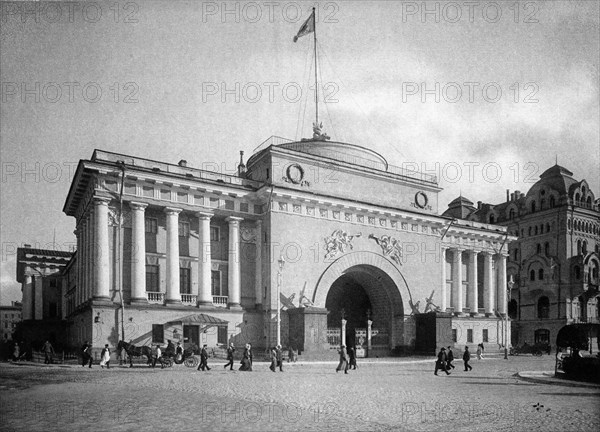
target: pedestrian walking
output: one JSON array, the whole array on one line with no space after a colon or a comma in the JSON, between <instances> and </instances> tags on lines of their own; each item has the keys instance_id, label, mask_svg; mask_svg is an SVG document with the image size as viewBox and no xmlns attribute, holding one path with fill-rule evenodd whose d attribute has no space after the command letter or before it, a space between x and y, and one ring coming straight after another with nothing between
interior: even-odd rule
<instances>
[{"instance_id":1,"label":"pedestrian walking","mask_svg":"<svg viewBox=\"0 0 600 432\"><path fill-rule=\"evenodd\" d=\"M107 369L110 368L110 357L111 353L108 344L106 344L101 352L101 358L100 365L102 368L107 367Z\"/></svg>"},{"instance_id":2,"label":"pedestrian walking","mask_svg":"<svg viewBox=\"0 0 600 432\"><path fill-rule=\"evenodd\" d=\"M177 345L175 352L176 356L176 362L181 362L183 359L183 349L181 346L180 342L178 342Z\"/></svg>"},{"instance_id":3,"label":"pedestrian walking","mask_svg":"<svg viewBox=\"0 0 600 432\"><path fill-rule=\"evenodd\" d=\"M47 339L42 349L42 353L44 351L45 359L44 363L47 364L53 363L53 360L54 350L51 344Z\"/></svg>"},{"instance_id":4,"label":"pedestrian walking","mask_svg":"<svg viewBox=\"0 0 600 432\"><path fill-rule=\"evenodd\" d=\"M477 358L479 360L481 360L483 358L482 353L481 344L478 344L476 352Z\"/></svg>"},{"instance_id":5,"label":"pedestrian walking","mask_svg":"<svg viewBox=\"0 0 600 432\"><path fill-rule=\"evenodd\" d=\"M455 367L452 363L454 359L453 352L450 345L449 347L448 345L447 358L447 367L450 368L454 369Z\"/></svg>"},{"instance_id":6,"label":"pedestrian walking","mask_svg":"<svg viewBox=\"0 0 600 432\"><path fill-rule=\"evenodd\" d=\"M224 365L225 370L229 365L231 371L232 369L233 371L234 356L235 348L233 342L231 342L227 350L227 357L228 363Z\"/></svg>"},{"instance_id":7,"label":"pedestrian walking","mask_svg":"<svg viewBox=\"0 0 600 432\"><path fill-rule=\"evenodd\" d=\"M91 350L93 349L87 340L83 345L81 349L82 357L82 365L84 368L87 364L91 369L93 360Z\"/></svg>"},{"instance_id":8,"label":"pedestrian walking","mask_svg":"<svg viewBox=\"0 0 600 432\"><path fill-rule=\"evenodd\" d=\"M349 347L348 350L349 364L349 368L355 370L357 367L356 356L356 352L355 347Z\"/></svg>"},{"instance_id":9,"label":"pedestrian walking","mask_svg":"<svg viewBox=\"0 0 600 432\"><path fill-rule=\"evenodd\" d=\"M480 345L481 351L481 358L484 359L484 352L485 350L483 342L482 342L478 345Z\"/></svg>"},{"instance_id":10,"label":"pedestrian walking","mask_svg":"<svg viewBox=\"0 0 600 432\"><path fill-rule=\"evenodd\" d=\"M463 360L465 369L463 370L468 371L472 370L472 367L469 363L471 356L470 358L470 353L468 347L469 346L465 346L465 350L463 354Z\"/></svg>"},{"instance_id":11,"label":"pedestrian walking","mask_svg":"<svg viewBox=\"0 0 600 432\"><path fill-rule=\"evenodd\" d=\"M347 354L345 345L342 345L340 349L338 350L339 356L339 363L337 367L336 368L336 373L342 370L343 369L345 374L349 373L348 372L348 356Z\"/></svg>"},{"instance_id":12,"label":"pedestrian walking","mask_svg":"<svg viewBox=\"0 0 600 432\"><path fill-rule=\"evenodd\" d=\"M271 363L269 367L269 368L272 372L276 372L277 362L277 351L276 347L272 347L270 350L270 357Z\"/></svg>"},{"instance_id":13,"label":"pedestrian walking","mask_svg":"<svg viewBox=\"0 0 600 432\"><path fill-rule=\"evenodd\" d=\"M276 348L276 358L277 366L282 373L283 371L283 354L281 345L277 345Z\"/></svg>"},{"instance_id":14,"label":"pedestrian walking","mask_svg":"<svg viewBox=\"0 0 600 432\"><path fill-rule=\"evenodd\" d=\"M161 369L165 368L164 367L164 363L162 359L162 353L158 345L159 344L154 344L151 349L151 360L152 358L151 367L155 368L157 360L161 365Z\"/></svg>"},{"instance_id":15,"label":"pedestrian walking","mask_svg":"<svg viewBox=\"0 0 600 432\"><path fill-rule=\"evenodd\" d=\"M13 351L13 361L18 361L20 356L20 349L19 344L15 342L14 348Z\"/></svg>"},{"instance_id":16,"label":"pedestrian walking","mask_svg":"<svg viewBox=\"0 0 600 432\"><path fill-rule=\"evenodd\" d=\"M245 348L241 362L241 365L239 369L241 371L252 371L252 359L251 344L247 343L245 347Z\"/></svg>"},{"instance_id":17,"label":"pedestrian walking","mask_svg":"<svg viewBox=\"0 0 600 432\"><path fill-rule=\"evenodd\" d=\"M208 359L207 344L204 344L202 349L201 352L201 359L200 364L196 370L200 370L204 371L205 369L208 371L212 370L209 368L208 364Z\"/></svg>"},{"instance_id":18,"label":"pedestrian walking","mask_svg":"<svg viewBox=\"0 0 600 432\"><path fill-rule=\"evenodd\" d=\"M293 346L290 346L288 350L288 362L296 362L296 354L294 349Z\"/></svg>"},{"instance_id":19,"label":"pedestrian walking","mask_svg":"<svg viewBox=\"0 0 600 432\"><path fill-rule=\"evenodd\" d=\"M437 373L439 369L443 370L447 375L451 374L449 373L446 366L447 358L446 350L443 346L439 351L435 365L434 375L438 375Z\"/></svg>"}]
</instances>

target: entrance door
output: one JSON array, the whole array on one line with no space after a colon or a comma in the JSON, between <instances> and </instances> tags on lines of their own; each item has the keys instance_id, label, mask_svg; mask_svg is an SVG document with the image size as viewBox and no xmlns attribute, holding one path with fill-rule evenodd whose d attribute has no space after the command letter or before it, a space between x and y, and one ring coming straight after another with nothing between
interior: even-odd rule
<instances>
[{"instance_id":1,"label":"entrance door","mask_svg":"<svg viewBox=\"0 0 600 432\"><path fill-rule=\"evenodd\" d=\"M183 329L184 341L183 345L185 350L186 349L194 345L199 348L199 327L195 325L184 325Z\"/></svg>"}]
</instances>

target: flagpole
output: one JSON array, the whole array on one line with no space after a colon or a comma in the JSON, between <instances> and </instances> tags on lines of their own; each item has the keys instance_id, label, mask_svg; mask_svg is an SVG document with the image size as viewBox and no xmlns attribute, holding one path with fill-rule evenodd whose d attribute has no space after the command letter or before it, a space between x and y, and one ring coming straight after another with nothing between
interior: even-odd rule
<instances>
[{"instance_id":1,"label":"flagpole","mask_svg":"<svg viewBox=\"0 0 600 432\"><path fill-rule=\"evenodd\" d=\"M318 91L317 68L317 47L316 42L317 44L316 27L316 16L315 7L313 7L313 11L314 35L314 44L315 66L315 95L316 117L316 125L318 126L319 122L318 117Z\"/></svg>"}]
</instances>

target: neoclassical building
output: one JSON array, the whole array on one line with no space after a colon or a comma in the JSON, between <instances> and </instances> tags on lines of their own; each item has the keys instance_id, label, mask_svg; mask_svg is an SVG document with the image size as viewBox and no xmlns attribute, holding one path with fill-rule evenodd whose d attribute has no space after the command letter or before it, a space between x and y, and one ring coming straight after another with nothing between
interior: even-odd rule
<instances>
[{"instance_id":1,"label":"neoclassical building","mask_svg":"<svg viewBox=\"0 0 600 432\"><path fill-rule=\"evenodd\" d=\"M509 303L509 316L513 319L512 330L512 344L547 342L554 346L558 330L565 325L573 323L599 324L599 320L600 216L599 203L586 180L576 180L568 169L555 164L542 173L539 180L525 193L507 191L506 200L498 205L478 202L476 206L466 198L460 197L451 202L444 215L467 220L492 223L508 227L508 233L517 239L510 243L507 272L511 289ZM597 327L590 326L593 338L597 340Z\"/></svg>"},{"instance_id":2,"label":"neoclassical building","mask_svg":"<svg viewBox=\"0 0 600 432\"><path fill-rule=\"evenodd\" d=\"M441 345L485 343L488 349L501 348L511 339L507 311L507 259L512 233L498 225L438 215L438 185L436 177L392 167L381 154L359 146L316 138L297 142L273 137L261 145L245 164L241 160L235 176L189 167L184 160L176 164L96 150L90 159L80 161L64 205L64 212L75 219L77 251L65 273L68 282L62 283L69 338L74 346L87 339L97 347L123 339L141 345L169 340L214 346L232 341L239 346L249 341L259 349L276 344L278 335L277 312L279 308L281 344L296 348L304 357L325 356L341 343L358 345L360 352L370 356L402 352L433 352Z\"/></svg>"}]
</instances>

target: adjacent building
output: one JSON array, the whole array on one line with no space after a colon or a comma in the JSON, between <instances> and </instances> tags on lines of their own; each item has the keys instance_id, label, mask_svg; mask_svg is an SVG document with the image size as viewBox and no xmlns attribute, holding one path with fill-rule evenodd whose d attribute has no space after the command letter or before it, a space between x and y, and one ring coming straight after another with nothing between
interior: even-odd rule
<instances>
[{"instance_id":1,"label":"adjacent building","mask_svg":"<svg viewBox=\"0 0 600 432\"><path fill-rule=\"evenodd\" d=\"M508 312L512 321L512 345L542 343L555 344L557 332L562 326L573 323L599 324L600 213L599 202L586 180L576 180L568 169L555 165L541 174L539 180L525 193L508 191L504 202L496 204L478 202L476 206L466 198L460 197L451 202L444 215L458 219L497 224L506 227L515 240L509 244L509 256L507 264L508 285L510 289ZM597 339L597 326L590 326L593 338Z\"/></svg>"},{"instance_id":2,"label":"adjacent building","mask_svg":"<svg viewBox=\"0 0 600 432\"><path fill-rule=\"evenodd\" d=\"M9 342L13 340L13 333L15 330L18 323L21 322L21 311L22 307L20 302L12 302L11 306L7 305L0 306L0 318L1 340L3 342Z\"/></svg>"}]
</instances>

